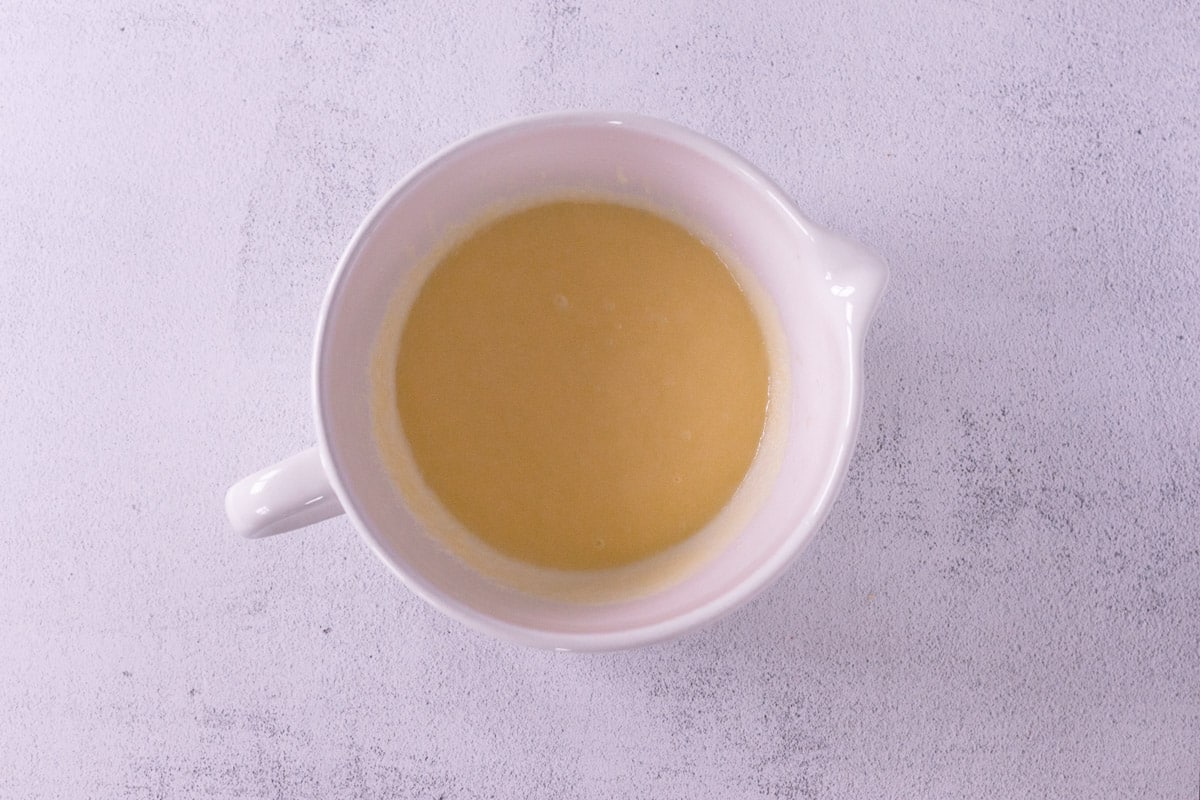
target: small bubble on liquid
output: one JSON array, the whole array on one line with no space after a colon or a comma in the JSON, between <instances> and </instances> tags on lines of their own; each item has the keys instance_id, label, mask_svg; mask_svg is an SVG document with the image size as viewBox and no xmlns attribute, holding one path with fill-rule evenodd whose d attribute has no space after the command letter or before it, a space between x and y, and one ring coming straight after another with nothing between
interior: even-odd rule
<instances>
[{"instance_id":1,"label":"small bubble on liquid","mask_svg":"<svg viewBox=\"0 0 1200 800\"><path fill-rule=\"evenodd\" d=\"M554 305L560 310L566 310L569 306L569 300L564 294L557 294L554 298Z\"/></svg>"},{"instance_id":2,"label":"small bubble on liquid","mask_svg":"<svg viewBox=\"0 0 1200 800\"><path fill-rule=\"evenodd\" d=\"M674 484L678 485L682 483L682 476L677 474L673 476L672 480Z\"/></svg>"}]
</instances>

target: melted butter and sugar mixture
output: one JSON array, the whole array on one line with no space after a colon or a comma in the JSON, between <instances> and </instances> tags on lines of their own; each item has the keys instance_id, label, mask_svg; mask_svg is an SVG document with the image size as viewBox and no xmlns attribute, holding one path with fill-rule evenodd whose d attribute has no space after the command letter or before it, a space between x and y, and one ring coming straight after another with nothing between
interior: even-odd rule
<instances>
[{"instance_id":1,"label":"melted butter and sugar mixture","mask_svg":"<svg viewBox=\"0 0 1200 800\"><path fill-rule=\"evenodd\" d=\"M404 322L395 365L396 412L419 474L448 511L479 538L503 554L536 566L581 570L622 566L657 554L699 531L729 502L754 459L764 427L769 385L768 355L758 318L734 277L715 252L682 227L651 212L608 202L560 201L537 206L493 220L451 249L426 277Z\"/></svg>"}]
</instances>

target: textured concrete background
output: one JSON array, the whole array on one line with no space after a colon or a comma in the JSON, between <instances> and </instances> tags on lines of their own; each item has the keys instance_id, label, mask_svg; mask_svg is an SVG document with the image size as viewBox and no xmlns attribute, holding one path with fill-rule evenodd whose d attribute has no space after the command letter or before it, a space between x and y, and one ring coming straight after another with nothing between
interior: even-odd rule
<instances>
[{"instance_id":1,"label":"textured concrete background","mask_svg":"<svg viewBox=\"0 0 1200 800\"><path fill-rule=\"evenodd\" d=\"M193 3L0 3L0 486L0 797L621 798L1197 797L1200 792L1200 364L1200 126L1200 13L1194 3L1064 2L729 2L487 3L261 3L258 11ZM524 650L477 636L425 607L368 554L343 519L265 542L241 542L228 533L220 502L228 482L310 443L308 354L317 306L338 254L374 199L424 156L480 127L532 111L616 107L661 115L715 136L763 167L816 219L865 240L892 263L893 283L870 339L864 432L841 501L808 552L768 594L707 630L645 651L583 657Z\"/></svg>"}]
</instances>

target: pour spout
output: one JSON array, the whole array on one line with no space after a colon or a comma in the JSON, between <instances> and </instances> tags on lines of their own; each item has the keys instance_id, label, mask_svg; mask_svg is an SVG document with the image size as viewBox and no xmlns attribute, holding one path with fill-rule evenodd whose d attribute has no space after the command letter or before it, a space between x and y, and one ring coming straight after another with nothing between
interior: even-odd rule
<instances>
[{"instance_id":1,"label":"pour spout","mask_svg":"<svg viewBox=\"0 0 1200 800\"><path fill-rule=\"evenodd\" d=\"M828 292L834 301L845 308L846 322L858 343L863 341L871 319L878 306L888 280L888 268L884 261L861 244L832 232L821 231L815 233L817 248L825 268L824 278Z\"/></svg>"}]
</instances>

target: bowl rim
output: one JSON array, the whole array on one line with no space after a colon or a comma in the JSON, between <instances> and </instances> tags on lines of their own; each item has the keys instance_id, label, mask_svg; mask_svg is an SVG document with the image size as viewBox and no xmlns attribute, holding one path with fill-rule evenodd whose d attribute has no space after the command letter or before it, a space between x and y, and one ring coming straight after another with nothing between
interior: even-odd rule
<instances>
[{"instance_id":1,"label":"bowl rim","mask_svg":"<svg viewBox=\"0 0 1200 800\"><path fill-rule=\"evenodd\" d=\"M376 222L405 191L447 158L496 139L547 128L617 126L660 137L697 152L748 180L782 209L802 234L815 241L831 235L807 219L773 181L733 150L679 124L640 114L596 111L550 112L513 120L484 129L441 149L403 177L377 201L353 234L339 260L319 310L312 359L312 398L320 458L336 494L359 536L376 556L411 590L437 610L479 632L528 646L567 651L610 651L647 645L671 639L718 619L745 604L775 582L825 520L844 481L858 432L862 399L862 337L850 329L844 343L848 362L845 406L838 449L825 482L809 513L784 537L775 551L734 588L685 612L654 623L615 631L589 632L550 631L497 619L441 591L419 572L399 563L382 547L359 510L355 492L344 481L339 456L331 443L326 424L327 404L322 386L323 364L329 357L326 332L340 301L346 277ZM865 331L866 321L860 320L856 328Z\"/></svg>"}]
</instances>

